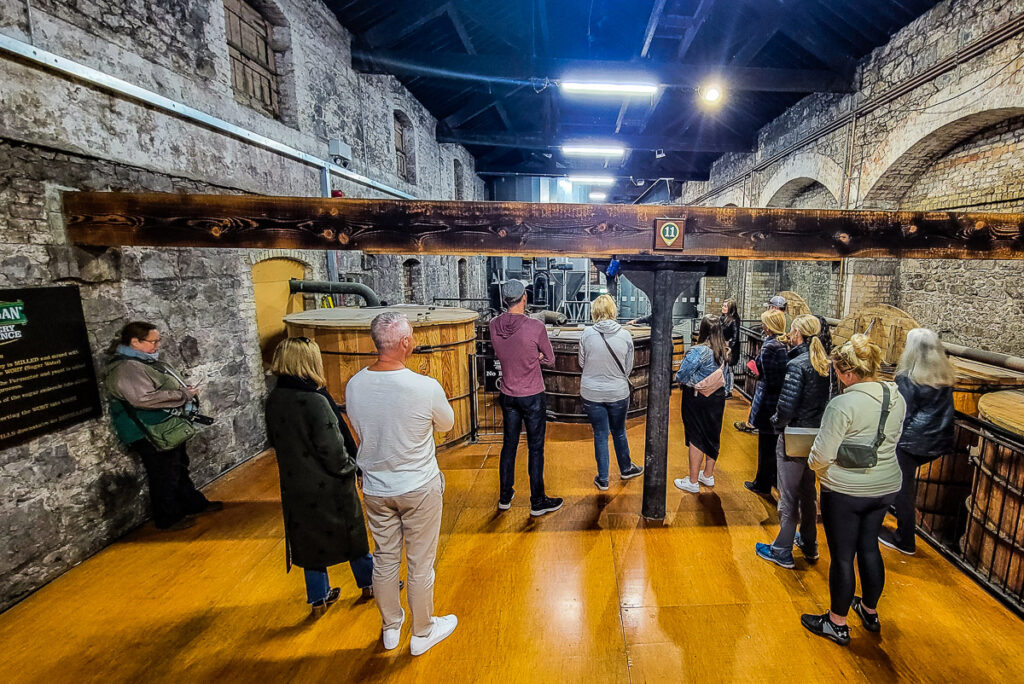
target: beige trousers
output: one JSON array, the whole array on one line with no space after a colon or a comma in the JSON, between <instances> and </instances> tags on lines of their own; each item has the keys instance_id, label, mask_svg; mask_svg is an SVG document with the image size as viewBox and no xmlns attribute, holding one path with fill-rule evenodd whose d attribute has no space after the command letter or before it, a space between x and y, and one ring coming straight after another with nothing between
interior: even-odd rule
<instances>
[{"instance_id":1,"label":"beige trousers","mask_svg":"<svg viewBox=\"0 0 1024 684\"><path fill-rule=\"evenodd\" d=\"M383 629L399 628L402 620L399 581L402 545L404 540L408 568L407 587L414 636L427 636L432 629L434 569L442 512L444 477L440 474L422 487L405 494L389 497L363 496L369 527L375 543L373 573L374 598L381 614Z\"/></svg>"}]
</instances>

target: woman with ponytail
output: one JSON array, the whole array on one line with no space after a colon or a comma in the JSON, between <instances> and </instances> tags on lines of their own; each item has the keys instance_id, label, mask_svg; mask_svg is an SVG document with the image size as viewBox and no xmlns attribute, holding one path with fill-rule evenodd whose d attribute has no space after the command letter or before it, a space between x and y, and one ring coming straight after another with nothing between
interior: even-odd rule
<instances>
[{"instance_id":1,"label":"woman with ponytail","mask_svg":"<svg viewBox=\"0 0 1024 684\"><path fill-rule=\"evenodd\" d=\"M849 341L833 349L831 357L838 381L846 387L842 394L829 402L822 417L820 429L811 448L807 465L816 472L821 484L821 513L831 560L829 572L830 610L821 615L805 614L800 618L804 627L815 634L846 646L850 639L846 616L851 608L857 613L866 631L880 632L877 608L884 584L884 567L878 539L884 517L901 488L902 475L896 454L907 406L894 383L877 381L876 376L882 361L881 349L862 334L854 334ZM856 596L855 560L864 598Z\"/></svg>"},{"instance_id":2,"label":"woman with ponytail","mask_svg":"<svg viewBox=\"0 0 1024 684\"><path fill-rule=\"evenodd\" d=\"M821 325L815 316L804 314L793 319L789 340L792 346L776 411L770 420L776 429L798 428L808 435L818 428L829 399L830 381L830 363L820 339ZM786 434L779 435L776 445L777 476L779 495L778 505L780 530L773 544L757 543L755 549L758 557L786 568L795 567L792 550L795 542L809 562L817 560L817 496L814 473L808 466L807 453L786 448Z\"/></svg>"},{"instance_id":3,"label":"woman with ponytail","mask_svg":"<svg viewBox=\"0 0 1024 684\"><path fill-rule=\"evenodd\" d=\"M758 431L758 466L754 480L743 483L747 489L763 496L770 496L777 479L776 453L777 431L770 421L776 409L786 373L788 360L786 343L788 338L785 332L786 318L782 310L772 309L760 315L765 339L755 360L758 378L750 414L750 422Z\"/></svg>"}]
</instances>

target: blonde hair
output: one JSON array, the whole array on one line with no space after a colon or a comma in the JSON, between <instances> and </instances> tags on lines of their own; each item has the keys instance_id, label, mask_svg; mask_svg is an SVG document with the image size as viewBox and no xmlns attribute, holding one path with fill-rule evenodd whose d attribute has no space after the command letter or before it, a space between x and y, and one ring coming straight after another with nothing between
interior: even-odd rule
<instances>
[{"instance_id":1,"label":"blonde hair","mask_svg":"<svg viewBox=\"0 0 1024 684\"><path fill-rule=\"evenodd\" d=\"M853 334L849 341L832 350L831 359L835 363L837 372L845 373L852 372L862 379L876 375L882 363L882 353L879 346L871 342L867 336L862 334Z\"/></svg>"},{"instance_id":2,"label":"blonde hair","mask_svg":"<svg viewBox=\"0 0 1024 684\"><path fill-rule=\"evenodd\" d=\"M760 318L765 331L769 332L777 337L780 342L787 342L786 329L786 319L785 314L780 310L774 309L763 312Z\"/></svg>"},{"instance_id":3,"label":"blonde hair","mask_svg":"<svg viewBox=\"0 0 1024 684\"><path fill-rule=\"evenodd\" d=\"M897 374L905 374L914 384L935 387L946 387L955 385L955 372L936 333L928 328L914 328L907 335L905 346L897 367Z\"/></svg>"},{"instance_id":4,"label":"blonde hair","mask_svg":"<svg viewBox=\"0 0 1024 684\"><path fill-rule=\"evenodd\" d=\"M815 315L803 314L795 317L791 324L791 330L799 333L808 344L811 365L818 374L824 377L828 377L830 364L828 356L821 341L818 336L821 331L821 324Z\"/></svg>"},{"instance_id":5,"label":"blonde hair","mask_svg":"<svg viewBox=\"0 0 1024 684\"><path fill-rule=\"evenodd\" d=\"M313 382L320 388L326 385L320 348L315 341L305 337L296 337L283 339L275 350L271 370L274 375L293 375Z\"/></svg>"},{"instance_id":6,"label":"blonde hair","mask_svg":"<svg viewBox=\"0 0 1024 684\"><path fill-rule=\"evenodd\" d=\"M602 294L594 300L591 306L592 318L595 323L605 320L616 320L618 313L617 307L613 298L606 294Z\"/></svg>"}]
</instances>

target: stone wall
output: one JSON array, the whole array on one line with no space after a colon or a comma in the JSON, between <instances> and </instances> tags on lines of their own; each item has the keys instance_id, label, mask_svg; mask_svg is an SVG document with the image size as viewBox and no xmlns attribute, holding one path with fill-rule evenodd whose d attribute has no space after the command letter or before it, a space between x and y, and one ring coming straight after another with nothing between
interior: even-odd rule
<instances>
[{"instance_id":1,"label":"stone wall","mask_svg":"<svg viewBox=\"0 0 1024 684\"><path fill-rule=\"evenodd\" d=\"M261 411L265 388L256 327L251 266L257 260L282 255L277 251L124 248L97 254L66 245L60 208L61 190L239 193L314 196L319 195L319 170L136 102L6 57L0 59L0 287L76 284L81 287L86 323L98 368L105 364L104 350L125 320L149 319L162 328L165 357L192 378L205 378L203 404L218 420L190 445L194 480L202 485L261 451L266 443ZM474 160L463 147L434 142L436 121L394 78L360 75L350 68L350 37L320 0L253 0L252 4L273 15L275 49L283 49L282 117L274 119L248 107L233 96L221 0L32 0L30 23L24 0L0 0L0 31L324 159L329 138L341 138L354 148L350 169L423 198L454 198L454 160L462 163L465 198L483 198L483 182L473 173ZM91 421L0 452L0 529L6 542L0 550L0 611L145 520L148 515L142 468L116 441L105 419ZM341 276L369 282L390 301L401 302L401 257L340 253ZM396 109L412 120L416 165L415 184L397 178L391 121ZM456 257L424 258L423 296L458 296ZM327 277L325 252L287 252L306 265L310 278ZM484 258L468 257L468 296L484 295ZM354 197L381 197L363 186L335 178L335 187Z\"/></svg>"},{"instance_id":2,"label":"stone wall","mask_svg":"<svg viewBox=\"0 0 1024 684\"><path fill-rule=\"evenodd\" d=\"M1009 20L1024 14L1024 0L945 0L894 35L891 40L861 61L856 74L857 92L850 94L815 94L803 99L761 130L754 153L724 155L713 164L710 181L684 184L681 203L714 206L777 206L799 208L868 208L917 210L1024 211L1024 72L1020 57L1024 50L1024 36L1018 33L967 60L959 57L965 45L995 33ZM905 309L922 324L943 331L945 340L1016 354L1024 353L1024 313L1014 298L1021 271L1020 262L964 261L880 261L848 259L842 280L830 279L821 266L784 264L782 282L815 303L821 314L832 301L834 314L843 315L871 303L889 303ZM820 136L817 131L854 111L855 116L839 129ZM988 320L991 326L981 333L962 323L950 324L951 314L957 321ZM936 66L946 71L920 83L913 79ZM905 85L907 90L894 98L886 95ZM737 283L734 292L758 287Z\"/></svg>"}]
</instances>

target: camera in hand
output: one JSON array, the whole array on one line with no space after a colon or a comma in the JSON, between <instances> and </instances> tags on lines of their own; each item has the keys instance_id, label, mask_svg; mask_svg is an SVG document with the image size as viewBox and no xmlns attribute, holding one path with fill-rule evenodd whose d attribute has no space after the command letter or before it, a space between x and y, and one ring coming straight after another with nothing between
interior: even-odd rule
<instances>
[{"instance_id":1,"label":"camera in hand","mask_svg":"<svg viewBox=\"0 0 1024 684\"><path fill-rule=\"evenodd\" d=\"M189 411L185 417L188 421L202 425L207 426L214 424L215 420L214 418L201 414L196 407Z\"/></svg>"}]
</instances>

